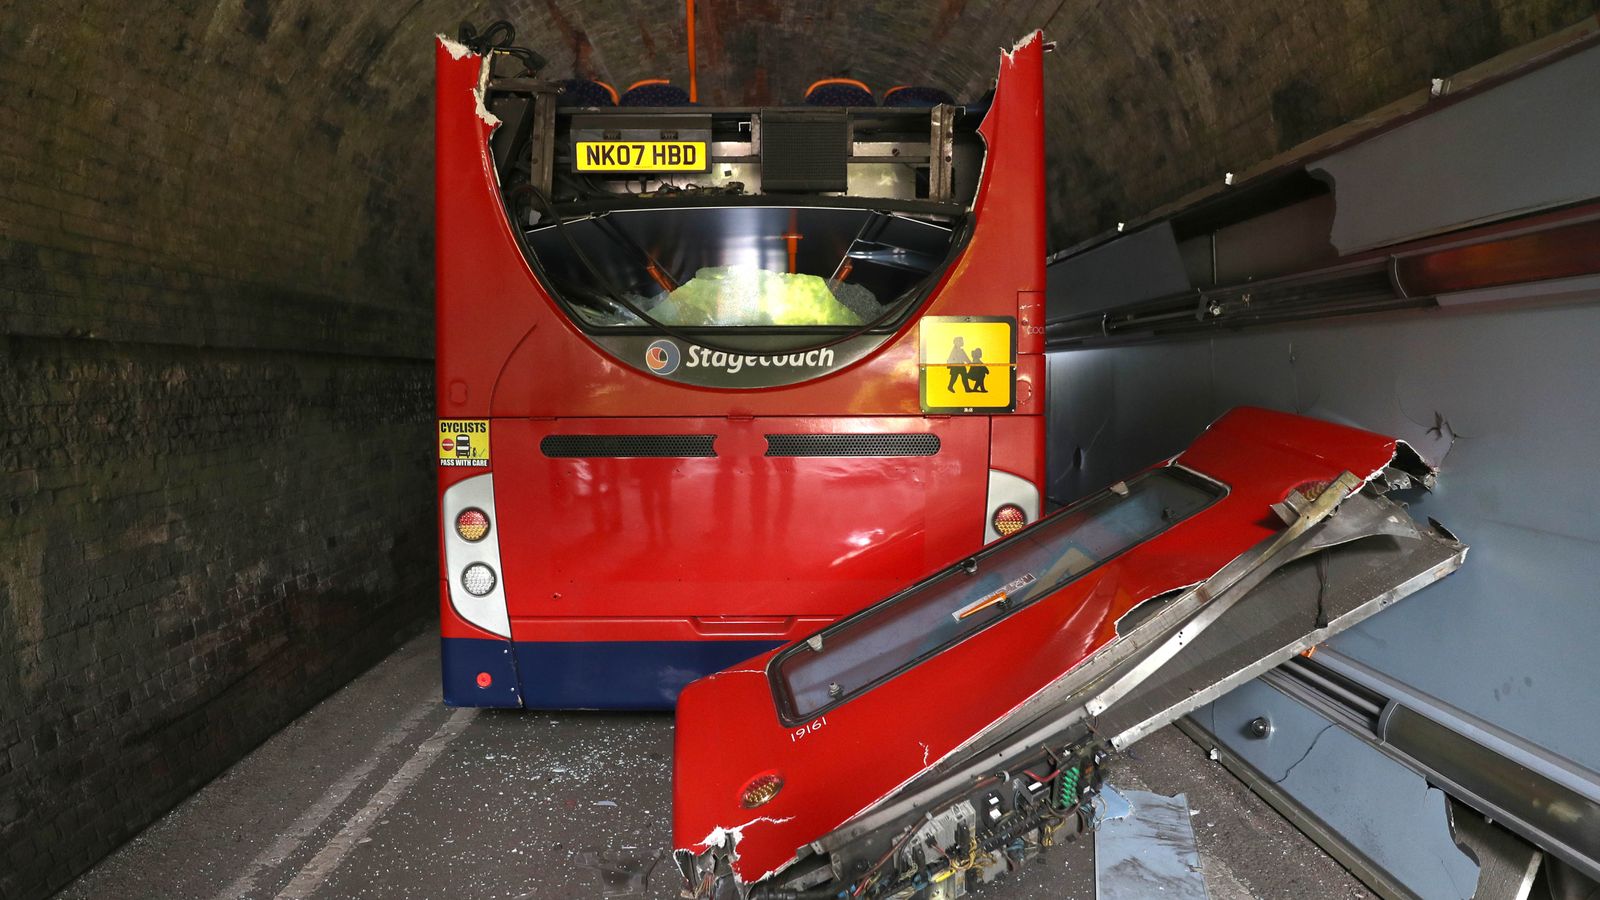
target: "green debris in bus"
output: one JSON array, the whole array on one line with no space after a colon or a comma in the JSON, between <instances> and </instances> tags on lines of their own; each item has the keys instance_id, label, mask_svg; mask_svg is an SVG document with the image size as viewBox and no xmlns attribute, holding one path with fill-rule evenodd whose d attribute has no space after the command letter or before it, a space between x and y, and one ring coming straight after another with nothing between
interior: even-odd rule
<instances>
[{"instance_id":1,"label":"green debris in bus","mask_svg":"<svg viewBox=\"0 0 1600 900\"><path fill-rule=\"evenodd\" d=\"M664 324L678 326L799 326L860 325L862 321L858 314L839 302L830 292L825 279L815 275L768 271L752 266L704 267L649 311L651 317Z\"/></svg>"}]
</instances>

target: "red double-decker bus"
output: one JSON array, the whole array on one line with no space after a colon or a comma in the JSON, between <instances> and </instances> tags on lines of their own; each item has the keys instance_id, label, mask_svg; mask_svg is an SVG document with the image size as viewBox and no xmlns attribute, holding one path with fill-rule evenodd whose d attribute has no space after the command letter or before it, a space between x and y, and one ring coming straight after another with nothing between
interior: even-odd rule
<instances>
[{"instance_id":1,"label":"red double-decker bus","mask_svg":"<svg viewBox=\"0 0 1600 900\"><path fill-rule=\"evenodd\" d=\"M570 105L581 92L506 72L511 57L441 39L437 49L437 389L444 699L452 705L552 708L668 708L687 681L809 632L1038 517L1044 473L1042 44L1037 34L1004 54L988 106L803 105L765 108Z\"/></svg>"}]
</instances>

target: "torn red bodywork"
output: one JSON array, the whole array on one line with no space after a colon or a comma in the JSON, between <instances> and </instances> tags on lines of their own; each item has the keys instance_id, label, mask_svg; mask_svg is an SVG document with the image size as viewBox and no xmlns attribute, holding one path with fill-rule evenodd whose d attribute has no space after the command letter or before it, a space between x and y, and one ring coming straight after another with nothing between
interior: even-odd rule
<instances>
[{"instance_id":1,"label":"torn red bodywork","mask_svg":"<svg viewBox=\"0 0 1600 900\"><path fill-rule=\"evenodd\" d=\"M786 724L775 696L776 677L769 671L783 648L690 684L679 699L674 782L674 842L678 850L699 853L720 845L730 853L732 874L742 883L755 883L791 865L798 851L899 790L1117 638L1117 621L1144 602L1202 582L1285 527L1269 510L1298 489L1318 490L1347 472L1366 482L1378 477L1397 455L1397 441L1371 432L1262 409L1241 408L1224 415L1180 455L1154 468L1177 467L1221 483L1220 495L1203 508L1080 574L1060 588L797 724ZM744 795L754 778L780 778L781 788L757 808L747 808ZM1021 531L1010 541L1043 527L1070 507Z\"/></svg>"}]
</instances>

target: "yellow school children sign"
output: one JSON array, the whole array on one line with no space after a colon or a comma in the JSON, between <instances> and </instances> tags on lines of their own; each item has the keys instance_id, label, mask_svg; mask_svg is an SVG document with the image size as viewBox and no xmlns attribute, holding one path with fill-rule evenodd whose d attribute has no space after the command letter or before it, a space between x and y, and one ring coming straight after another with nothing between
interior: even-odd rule
<instances>
[{"instance_id":1,"label":"yellow school children sign","mask_svg":"<svg viewBox=\"0 0 1600 900\"><path fill-rule=\"evenodd\" d=\"M927 413L970 413L981 414L1013 411L1015 402L1016 323L1011 317L983 317L935 316L922 319L920 358L921 381L920 392L922 410Z\"/></svg>"}]
</instances>

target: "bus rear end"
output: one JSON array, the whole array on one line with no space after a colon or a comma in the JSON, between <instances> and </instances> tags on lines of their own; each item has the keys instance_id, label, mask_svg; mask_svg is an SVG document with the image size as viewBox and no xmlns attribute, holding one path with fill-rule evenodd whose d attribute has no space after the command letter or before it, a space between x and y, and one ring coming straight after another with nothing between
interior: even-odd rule
<instances>
[{"instance_id":1,"label":"bus rear end","mask_svg":"<svg viewBox=\"0 0 1600 900\"><path fill-rule=\"evenodd\" d=\"M1004 56L993 101L984 112L955 106L841 108L577 107L551 83L505 74L505 62L441 39L438 51L437 177L438 385L444 698L453 705L561 708L670 708L684 683L807 633L1038 517L1043 506L1043 238L1040 43L1034 38Z\"/></svg>"}]
</instances>

